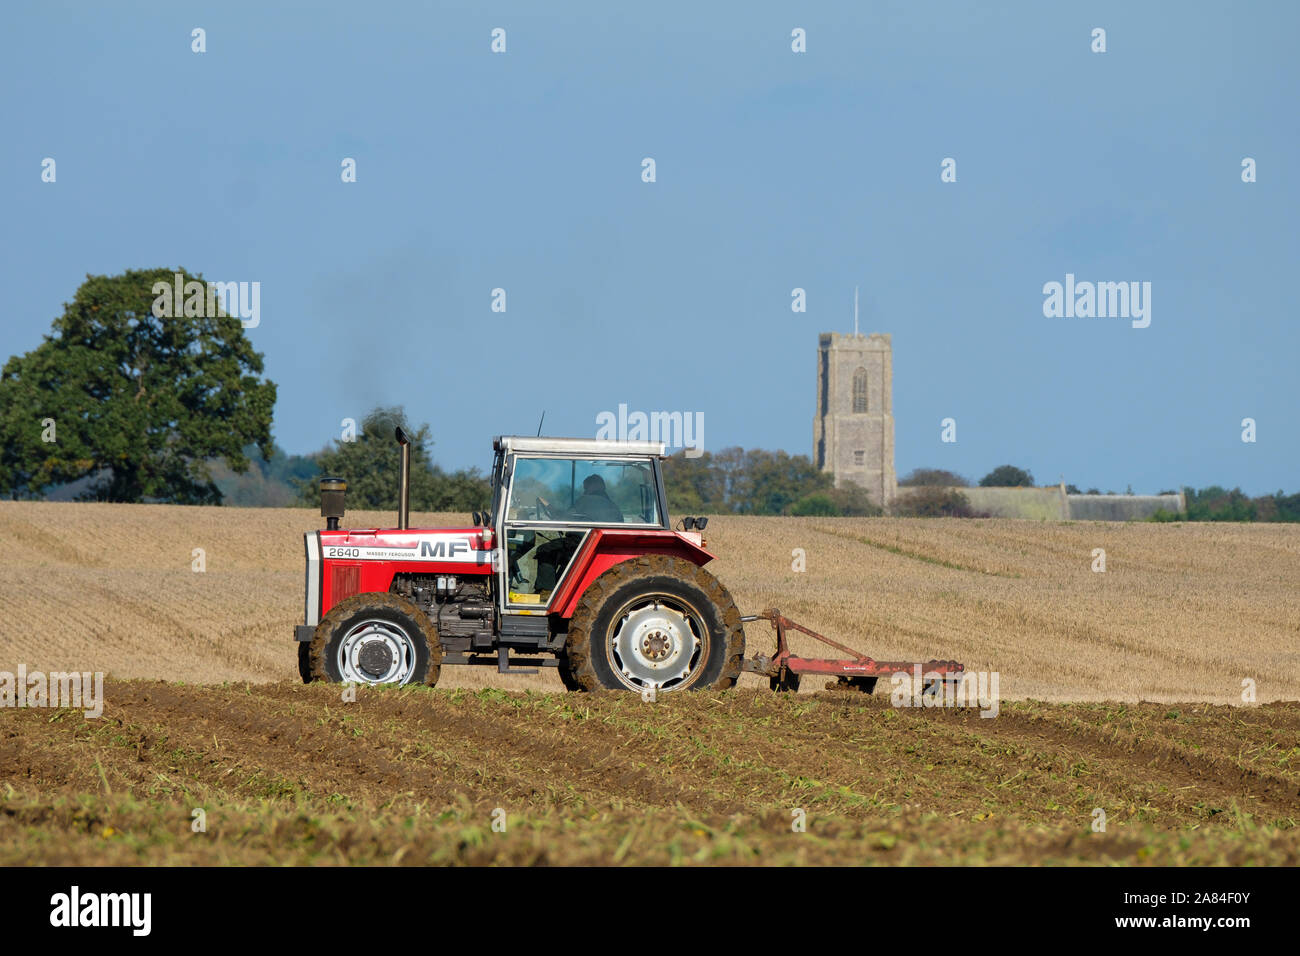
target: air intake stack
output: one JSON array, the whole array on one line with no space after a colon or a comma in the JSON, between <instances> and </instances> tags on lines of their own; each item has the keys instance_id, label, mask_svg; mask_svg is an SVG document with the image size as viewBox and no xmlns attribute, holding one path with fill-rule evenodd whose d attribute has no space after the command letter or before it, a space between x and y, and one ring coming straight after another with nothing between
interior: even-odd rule
<instances>
[{"instance_id":1,"label":"air intake stack","mask_svg":"<svg viewBox=\"0 0 1300 956\"><path fill-rule=\"evenodd\" d=\"M322 477L319 482L321 505L321 515L327 519L327 530L338 530L345 513L345 495L347 488L346 480L339 477Z\"/></svg>"}]
</instances>

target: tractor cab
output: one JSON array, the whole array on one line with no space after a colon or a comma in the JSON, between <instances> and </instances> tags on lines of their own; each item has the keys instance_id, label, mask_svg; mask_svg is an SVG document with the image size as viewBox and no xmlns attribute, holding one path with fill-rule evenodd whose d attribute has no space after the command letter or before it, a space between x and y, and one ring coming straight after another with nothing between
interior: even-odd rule
<instances>
[{"instance_id":1,"label":"tractor cab","mask_svg":"<svg viewBox=\"0 0 1300 956\"><path fill-rule=\"evenodd\" d=\"M545 611L573 566L575 556L596 529L668 531L667 509L660 464L665 452L663 443L550 438L500 437L494 441L495 458L492 476L493 507L486 519L498 531L500 552L497 589L503 614L529 615Z\"/></svg>"}]
</instances>

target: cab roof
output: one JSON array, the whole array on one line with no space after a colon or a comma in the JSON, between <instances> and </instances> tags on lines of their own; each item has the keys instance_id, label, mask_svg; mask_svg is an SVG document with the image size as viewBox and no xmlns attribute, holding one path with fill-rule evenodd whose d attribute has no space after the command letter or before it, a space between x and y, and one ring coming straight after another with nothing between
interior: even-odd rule
<instances>
[{"instance_id":1,"label":"cab roof","mask_svg":"<svg viewBox=\"0 0 1300 956\"><path fill-rule=\"evenodd\" d=\"M619 441L603 439L518 436L499 436L494 439L494 450L509 453L540 454L595 458L603 458L629 456L666 458L666 445L662 442L640 441Z\"/></svg>"}]
</instances>

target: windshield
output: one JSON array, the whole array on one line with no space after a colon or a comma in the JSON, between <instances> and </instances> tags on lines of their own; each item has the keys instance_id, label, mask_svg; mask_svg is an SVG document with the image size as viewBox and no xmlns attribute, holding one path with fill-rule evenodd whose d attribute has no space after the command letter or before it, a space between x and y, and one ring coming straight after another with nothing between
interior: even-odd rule
<instances>
[{"instance_id":1,"label":"windshield","mask_svg":"<svg viewBox=\"0 0 1300 956\"><path fill-rule=\"evenodd\" d=\"M658 500L654 480L654 470L649 460L629 460L516 458L507 518L518 521L550 521L598 525L617 524L659 524Z\"/></svg>"}]
</instances>

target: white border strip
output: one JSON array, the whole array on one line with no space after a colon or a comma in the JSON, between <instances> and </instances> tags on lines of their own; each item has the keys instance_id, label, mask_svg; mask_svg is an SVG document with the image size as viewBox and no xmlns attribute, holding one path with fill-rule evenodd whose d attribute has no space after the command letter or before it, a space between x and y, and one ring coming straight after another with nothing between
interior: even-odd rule
<instances>
[{"instance_id":1,"label":"white border strip","mask_svg":"<svg viewBox=\"0 0 1300 956\"><path fill-rule=\"evenodd\" d=\"M305 606L304 621L306 625L317 625L319 621L321 574L321 558L318 532L305 532L306 571Z\"/></svg>"}]
</instances>

